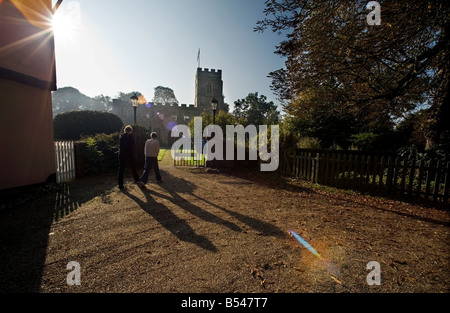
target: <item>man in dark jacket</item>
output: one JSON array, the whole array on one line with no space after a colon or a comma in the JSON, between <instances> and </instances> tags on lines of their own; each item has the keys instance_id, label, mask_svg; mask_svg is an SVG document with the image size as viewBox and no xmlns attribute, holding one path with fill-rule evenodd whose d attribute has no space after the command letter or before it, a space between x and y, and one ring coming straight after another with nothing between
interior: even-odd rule
<instances>
[{"instance_id":1,"label":"man in dark jacket","mask_svg":"<svg viewBox=\"0 0 450 313\"><path fill-rule=\"evenodd\" d=\"M118 185L120 189L124 189L123 180L124 171L126 166L131 166L132 172L135 182L138 181L139 177L136 170L136 155L134 147L135 146L135 142L133 134L132 135L133 130L131 126L127 125L124 129L124 133L120 135L119 144L119 166L118 181Z\"/></svg>"}]
</instances>

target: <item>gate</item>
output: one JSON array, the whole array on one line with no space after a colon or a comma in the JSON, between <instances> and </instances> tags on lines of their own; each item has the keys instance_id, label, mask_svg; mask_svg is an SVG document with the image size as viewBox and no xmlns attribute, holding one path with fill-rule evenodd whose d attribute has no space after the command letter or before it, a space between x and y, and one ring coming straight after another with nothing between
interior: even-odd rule
<instances>
[{"instance_id":1,"label":"gate","mask_svg":"<svg viewBox=\"0 0 450 313\"><path fill-rule=\"evenodd\" d=\"M205 166L206 158L204 154L198 153L193 150L180 150L179 152L187 153L185 154L189 156L187 157L175 157L173 158L174 166L182 166L199 167L203 167Z\"/></svg>"},{"instance_id":2,"label":"gate","mask_svg":"<svg viewBox=\"0 0 450 313\"><path fill-rule=\"evenodd\" d=\"M76 177L75 162L75 156L74 141L55 141L56 165L56 182L59 183L67 181L72 179Z\"/></svg>"}]
</instances>

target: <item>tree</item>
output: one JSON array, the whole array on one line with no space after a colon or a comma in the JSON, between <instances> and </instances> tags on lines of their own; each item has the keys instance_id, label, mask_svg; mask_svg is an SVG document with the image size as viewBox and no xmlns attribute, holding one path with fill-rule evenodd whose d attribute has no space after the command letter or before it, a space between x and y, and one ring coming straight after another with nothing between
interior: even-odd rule
<instances>
[{"instance_id":1,"label":"tree","mask_svg":"<svg viewBox=\"0 0 450 313\"><path fill-rule=\"evenodd\" d=\"M83 110L106 111L112 111L111 103L111 97L102 95L95 96L94 98L87 96L82 93L77 89L72 87L63 87L52 92L52 96L53 114L54 116L60 113L76 110Z\"/></svg>"},{"instance_id":2,"label":"tree","mask_svg":"<svg viewBox=\"0 0 450 313\"><path fill-rule=\"evenodd\" d=\"M174 104L178 105L179 103L176 97L175 96L174 92L171 88L160 86L158 86L154 88L154 96L152 101L158 103L162 103L163 105L168 104Z\"/></svg>"},{"instance_id":3,"label":"tree","mask_svg":"<svg viewBox=\"0 0 450 313\"><path fill-rule=\"evenodd\" d=\"M59 113L75 110L81 110L90 109L93 105L93 100L89 97L81 93L78 89L71 87L62 87L52 92L52 98L53 114L54 116Z\"/></svg>"},{"instance_id":4,"label":"tree","mask_svg":"<svg viewBox=\"0 0 450 313\"><path fill-rule=\"evenodd\" d=\"M370 11L366 7L366 1L326 0L267 0L265 12L267 17L257 23L256 31L263 31L270 27L275 33L288 30L287 39L276 48L276 53L286 58L286 67L269 74L272 79L272 86L288 110L295 112L295 106L303 106L305 91L311 91L322 96L315 103L327 102L339 104L356 117L361 125L365 125L369 128L381 124L387 129L392 126L393 119L406 115L425 103L429 104L427 124L424 128L424 134L431 144L438 144L443 134L448 131L450 120L448 92L449 86L449 55L450 7L446 0L426 1L381 1L381 26L369 26L366 19ZM319 88L321 92L315 92Z\"/></svg>"},{"instance_id":5,"label":"tree","mask_svg":"<svg viewBox=\"0 0 450 313\"><path fill-rule=\"evenodd\" d=\"M215 119L216 125L220 126L223 132L225 133L227 124L228 125L234 125L238 123L236 117L231 114L231 113L223 111L224 110L219 110L215 117ZM201 118L202 116L202 133L203 135L204 128L209 125L212 125L213 121L213 118L212 114L207 111L203 111L200 116ZM194 119L191 119L188 124L188 126L191 132L191 136L194 136Z\"/></svg>"},{"instance_id":6,"label":"tree","mask_svg":"<svg viewBox=\"0 0 450 313\"><path fill-rule=\"evenodd\" d=\"M120 92L118 93L117 98L118 99L121 101L128 102L130 102L130 98L134 95L136 94L137 97L143 97L142 93L141 93L138 91L133 91L128 93Z\"/></svg>"},{"instance_id":7,"label":"tree","mask_svg":"<svg viewBox=\"0 0 450 313\"><path fill-rule=\"evenodd\" d=\"M258 96L258 92L250 93L245 99L241 99L234 102L235 107L233 112L237 119L239 123L245 126L250 124L255 125L269 125L278 124L279 120L279 113L277 110L277 108L272 101L267 102L267 97L263 95Z\"/></svg>"},{"instance_id":8,"label":"tree","mask_svg":"<svg viewBox=\"0 0 450 313\"><path fill-rule=\"evenodd\" d=\"M95 96L93 99L93 107L90 109L94 110L99 111L104 111L108 112L112 111L112 100L110 96L104 96L102 93L101 95Z\"/></svg>"}]
</instances>

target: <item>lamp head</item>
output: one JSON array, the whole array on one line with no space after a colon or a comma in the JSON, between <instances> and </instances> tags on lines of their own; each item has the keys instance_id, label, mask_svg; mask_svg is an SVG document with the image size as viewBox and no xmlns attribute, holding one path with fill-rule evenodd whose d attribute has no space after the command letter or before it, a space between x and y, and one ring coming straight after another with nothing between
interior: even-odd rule
<instances>
[{"instance_id":1,"label":"lamp head","mask_svg":"<svg viewBox=\"0 0 450 313\"><path fill-rule=\"evenodd\" d=\"M138 105L138 98L136 94L136 92L134 95L130 97L131 103L133 107L137 107Z\"/></svg>"},{"instance_id":2,"label":"lamp head","mask_svg":"<svg viewBox=\"0 0 450 313\"><path fill-rule=\"evenodd\" d=\"M214 111L217 109L218 102L216 98L214 97L211 101L211 106Z\"/></svg>"}]
</instances>

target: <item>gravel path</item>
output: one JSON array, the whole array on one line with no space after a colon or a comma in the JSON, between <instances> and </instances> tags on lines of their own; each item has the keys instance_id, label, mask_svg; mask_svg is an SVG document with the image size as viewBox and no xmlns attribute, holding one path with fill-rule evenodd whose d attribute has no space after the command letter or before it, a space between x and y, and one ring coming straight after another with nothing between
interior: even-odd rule
<instances>
[{"instance_id":1,"label":"gravel path","mask_svg":"<svg viewBox=\"0 0 450 313\"><path fill-rule=\"evenodd\" d=\"M226 173L202 169L176 168L166 160L161 166L164 183L156 184L152 175L146 189L141 189L128 178L124 192L117 188L115 175L78 179L57 189L40 191L29 200L15 207L1 210L1 264L2 268L1 291L42 292L194 293L275 292L375 293L450 292L449 249L449 211L424 206L317 187L305 183L273 179L263 180L260 175ZM321 254L321 259L312 254L290 235L289 230L297 232ZM367 279L376 268L366 268L370 260L380 265L380 284L369 285ZM76 268L66 266L73 261L80 265L80 285L68 285L67 279Z\"/></svg>"}]
</instances>

